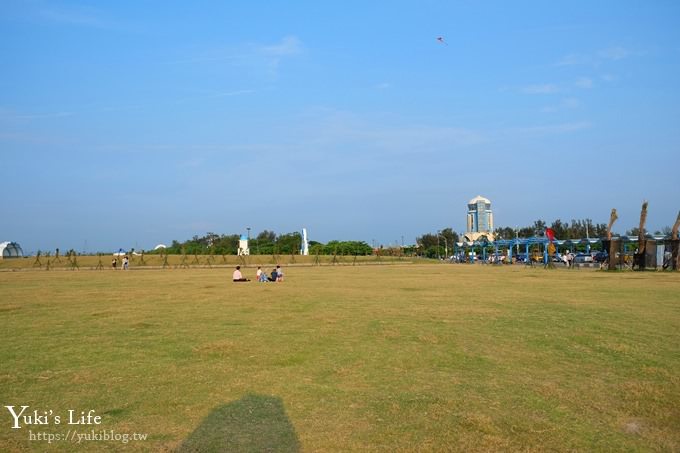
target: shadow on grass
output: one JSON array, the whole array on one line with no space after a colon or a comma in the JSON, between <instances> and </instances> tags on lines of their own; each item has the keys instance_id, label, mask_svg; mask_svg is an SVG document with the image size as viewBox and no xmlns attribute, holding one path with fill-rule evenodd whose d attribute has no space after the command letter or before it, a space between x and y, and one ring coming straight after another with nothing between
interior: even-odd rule
<instances>
[{"instance_id":1,"label":"shadow on grass","mask_svg":"<svg viewBox=\"0 0 680 453\"><path fill-rule=\"evenodd\" d=\"M300 452L300 447L298 439L293 426L287 416L281 399L277 397L253 394L248 394L241 399L215 408L189 436L182 444L177 451L182 453L193 452Z\"/></svg>"}]
</instances>

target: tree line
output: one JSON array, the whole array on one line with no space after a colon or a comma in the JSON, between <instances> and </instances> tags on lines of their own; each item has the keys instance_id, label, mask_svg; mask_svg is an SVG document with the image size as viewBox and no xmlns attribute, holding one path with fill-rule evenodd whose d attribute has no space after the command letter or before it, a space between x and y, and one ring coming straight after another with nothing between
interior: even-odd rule
<instances>
[{"instance_id":1,"label":"tree line","mask_svg":"<svg viewBox=\"0 0 680 453\"><path fill-rule=\"evenodd\" d=\"M170 254L197 254L236 255L238 251L240 234L220 235L209 231L203 236L196 235L192 238L182 242L175 240L163 252ZM269 230L265 230L249 239L248 246L250 255L278 255L299 254L302 244L302 235L298 232L279 234ZM363 241L342 241L334 240L324 244L317 241L308 241L309 253L313 255L369 255L373 253L373 248ZM162 253L158 249L155 253Z\"/></svg>"},{"instance_id":2,"label":"tree line","mask_svg":"<svg viewBox=\"0 0 680 453\"><path fill-rule=\"evenodd\" d=\"M607 234L607 223L595 223L590 219L572 219L569 223L558 218L549 224L540 219L527 226L515 228L509 227L499 227L494 230L495 239L503 239L507 240L517 238L540 237L545 235L545 229L549 227L554 231L556 239L604 238ZM418 237L416 251L418 255L430 258L444 257L453 255L454 244L462 240L458 234L450 228L444 228L435 233L427 233ZM670 235L671 227L665 227L661 230L653 233L659 234ZM638 227L626 231L625 235L638 236Z\"/></svg>"},{"instance_id":3,"label":"tree line","mask_svg":"<svg viewBox=\"0 0 680 453\"><path fill-rule=\"evenodd\" d=\"M519 228L503 227L496 228L494 232L496 239L513 239L517 237L524 238L538 236L544 236L546 228L550 227L554 231L556 239L567 239L598 238L605 237L607 233L607 224L601 223L593 223L592 219L571 220L571 222L564 222L560 219L555 220L549 224L541 219L534 221L532 225Z\"/></svg>"},{"instance_id":4,"label":"tree line","mask_svg":"<svg viewBox=\"0 0 680 453\"><path fill-rule=\"evenodd\" d=\"M344 241L334 240L324 243L309 240L309 255L369 255L378 253L386 255L416 255L429 258L442 258L453 254L456 243L462 240L450 226L433 233L425 233L417 237L415 246L378 248L375 249L363 241ZM499 227L494 230L495 239L513 239L517 237L524 238L544 235L547 227L551 228L558 239L602 238L606 236L607 224L594 222L590 219L572 219L570 223L557 219L549 224L540 218L531 225L518 228L506 227ZM238 234L220 235L209 231L203 236L196 235L192 238L182 242L175 240L164 251L170 254L202 254L233 255L237 254L240 236ZM264 230L249 240L249 253L255 255L298 254L302 245L302 234L298 232L279 234L269 230ZM668 234L671 227L666 227L661 231L656 231L655 234ZM637 235L637 228L626 231L626 235Z\"/></svg>"},{"instance_id":5,"label":"tree line","mask_svg":"<svg viewBox=\"0 0 680 453\"><path fill-rule=\"evenodd\" d=\"M533 225L515 229L516 228L504 227L496 228L494 232L497 239L512 239L516 237L521 237L543 236L547 227L549 227L554 231L556 239L604 238L607 234L607 224L603 223L593 223L592 219L571 220L571 222L564 222L560 219L556 219L550 225L542 220L538 220L534 221ZM654 231L653 234L658 235L669 235L671 231L671 227L667 226L659 230ZM631 236L637 236L639 231L639 227L635 227L626 231L624 235ZM618 235L615 230L613 233L614 237Z\"/></svg>"}]
</instances>

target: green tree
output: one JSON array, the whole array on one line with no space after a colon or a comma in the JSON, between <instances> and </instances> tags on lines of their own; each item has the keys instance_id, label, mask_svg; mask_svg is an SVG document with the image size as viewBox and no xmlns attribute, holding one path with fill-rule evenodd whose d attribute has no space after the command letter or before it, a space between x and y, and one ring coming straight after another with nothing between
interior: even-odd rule
<instances>
[{"instance_id":1,"label":"green tree","mask_svg":"<svg viewBox=\"0 0 680 453\"><path fill-rule=\"evenodd\" d=\"M437 233L426 233L416 239L417 245L423 255L429 258L443 257L447 252L450 256L453 251L455 242L458 242L459 238L458 234L448 227Z\"/></svg>"},{"instance_id":2,"label":"green tree","mask_svg":"<svg viewBox=\"0 0 680 453\"><path fill-rule=\"evenodd\" d=\"M550 227L553 231L557 239L568 239L568 226L566 225L558 218L551 223Z\"/></svg>"},{"instance_id":3,"label":"green tree","mask_svg":"<svg viewBox=\"0 0 680 453\"><path fill-rule=\"evenodd\" d=\"M252 240L249 246L251 254L273 254L274 252L276 240L276 235L273 231L265 230L258 234L256 238Z\"/></svg>"},{"instance_id":4,"label":"green tree","mask_svg":"<svg viewBox=\"0 0 680 453\"><path fill-rule=\"evenodd\" d=\"M279 253L284 254L291 254L298 253L300 249L302 238L300 232L295 232L278 236L276 240L276 247Z\"/></svg>"},{"instance_id":5,"label":"green tree","mask_svg":"<svg viewBox=\"0 0 680 453\"><path fill-rule=\"evenodd\" d=\"M450 252L453 248L453 244L459 241L459 236L452 228L448 227L443 229L442 229L440 234L446 239L448 246Z\"/></svg>"},{"instance_id":6,"label":"green tree","mask_svg":"<svg viewBox=\"0 0 680 453\"><path fill-rule=\"evenodd\" d=\"M546 222L540 219L535 221L532 228L534 237L535 236L543 236L545 233L546 226Z\"/></svg>"},{"instance_id":7,"label":"green tree","mask_svg":"<svg viewBox=\"0 0 680 453\"><path fill-rule=\"evenodd\" d=\"M500 239L507 240L511 239L515 239L515 231L513 228L507 227L500 227L495 229L494 234L494 235L497 240Z\"/></svg>"}]
</instances>

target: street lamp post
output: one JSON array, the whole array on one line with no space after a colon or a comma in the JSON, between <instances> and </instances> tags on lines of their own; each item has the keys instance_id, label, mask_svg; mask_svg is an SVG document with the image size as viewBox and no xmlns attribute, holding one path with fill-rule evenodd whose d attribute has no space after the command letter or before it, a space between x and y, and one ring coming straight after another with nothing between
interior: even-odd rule
<instances>
[{"instance_id":1,"label":"street lamp post","mask_svg":"<svg viewBox=\"0 0 680 453\"><path fill-rule=\"evenodd\" d=\"M440 236L444 239L445 245L445 256L448 260L448 243L446 237L440 234L442 233L438 232L438 236ZM439 240L438 241L439 243Z\"/></svg>"}]
</instances>

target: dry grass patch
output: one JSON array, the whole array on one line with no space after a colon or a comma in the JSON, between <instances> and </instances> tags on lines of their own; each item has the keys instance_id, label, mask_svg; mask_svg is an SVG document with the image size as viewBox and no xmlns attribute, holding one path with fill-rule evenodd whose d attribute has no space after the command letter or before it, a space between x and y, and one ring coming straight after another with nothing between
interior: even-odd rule
<instances>
[{"instance_id":1,"label":"dry grass patch","mask_svg":"<svg viewBox=\"0 0 680 453\"><path fill-rule=\"evenodd\" d=\"M170 451L196 445L233 446L267 449L253 434L259 428L293 448L312 451L512 451L680 450L680 328L680 274L636 274L437 264L427 265L287 267L284 284L232 284L229 269L206 269L112 272L0 272L0 317L5 328L0 331L0 397L4 403L58 411L96 409L106 430L149 433L149 440L124 446L128 451ZM0 450L113 451L121 444L96 442L80 446L28 442L26 431L9 430L7 414L0 435ZM222 426L233 442L224 444L209 435L213 427ZM233 420L253 411L245 426ZM64 427L51 425L43 429L56 434Z\"/></svg>"}]
</instances>

